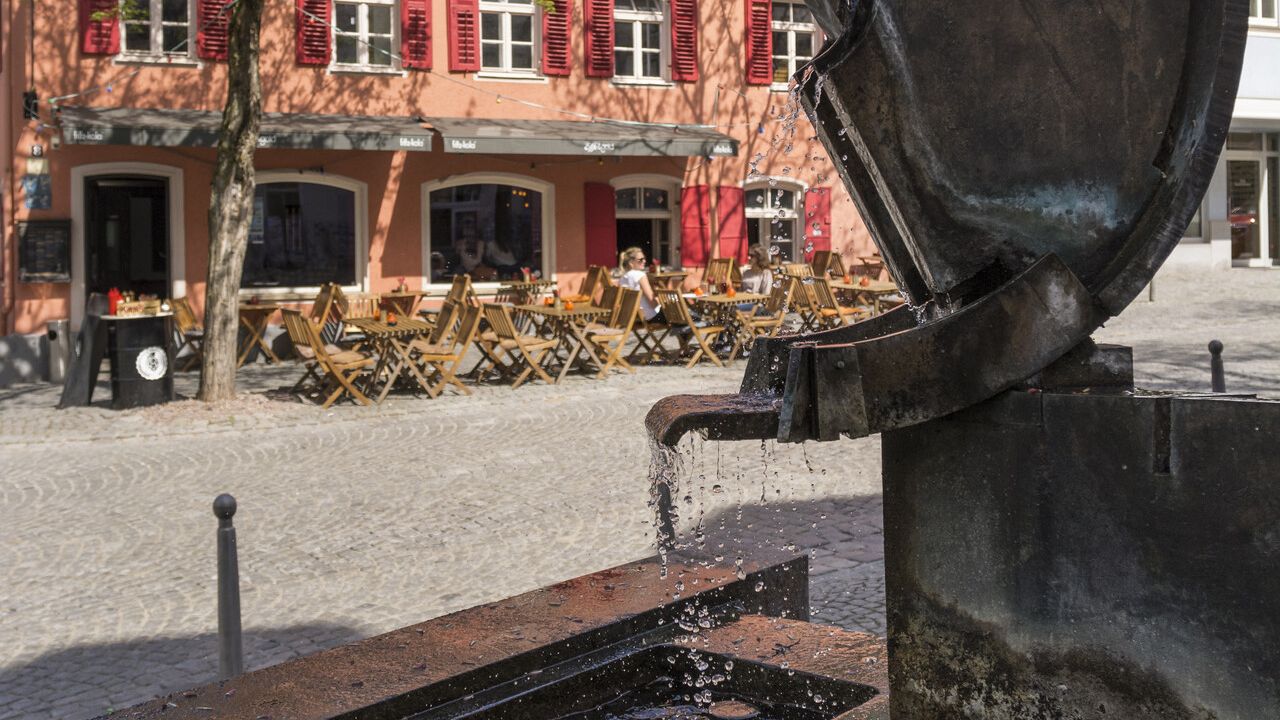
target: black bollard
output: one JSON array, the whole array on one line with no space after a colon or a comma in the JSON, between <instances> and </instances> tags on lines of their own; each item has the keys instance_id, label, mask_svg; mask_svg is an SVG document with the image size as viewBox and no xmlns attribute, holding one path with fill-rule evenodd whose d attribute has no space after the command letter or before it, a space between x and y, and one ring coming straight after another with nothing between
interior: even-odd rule
<instances>
[{"instance_id":1,"label":"black bollard","mask_svg":"<svg viewBox=\"0 0 1280 720\"><path fill-rule=\"evenodd\" d=\"M221 494L213 502L214 515L219 519L217 542L218 593L219 678L225 679L241 674L243 670L243 652L242 648L238 564L235 531L232 520L236 510L236 501L230 494Z\"/></svg>"},{"instance_id":2,"label":"black bollard","mask_svg":"<svg viewBox=\"0 0 1280 720\"><path fill-rule=\"evenodd\" d=\"M1211 386L1212 392L1219 393L1226 393L1223 363L1221 355L1224 348L1223 343L1217 340L1213 340L1208 344L1208 348L1211 355Z\"/></svg>"}]
</instances>

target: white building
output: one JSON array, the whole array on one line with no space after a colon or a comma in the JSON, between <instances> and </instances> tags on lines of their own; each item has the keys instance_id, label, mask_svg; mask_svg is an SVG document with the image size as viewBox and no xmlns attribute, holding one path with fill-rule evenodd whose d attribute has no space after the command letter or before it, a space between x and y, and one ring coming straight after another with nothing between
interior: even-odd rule
<instances>
[{"instance_id":1,"label":"white building","mask_svg":"<svg viewBox=\"0 0 1280 720\"><path fill-rule=\"evenodd\" d=\"M1280 267L1280 12L1280 0L1250 0L1250 29L1230 134L1200 211L1193 220L1183 240L1168 261L1168 266L1226 269L1232 267Z\"/></svg>"}]
</instances>

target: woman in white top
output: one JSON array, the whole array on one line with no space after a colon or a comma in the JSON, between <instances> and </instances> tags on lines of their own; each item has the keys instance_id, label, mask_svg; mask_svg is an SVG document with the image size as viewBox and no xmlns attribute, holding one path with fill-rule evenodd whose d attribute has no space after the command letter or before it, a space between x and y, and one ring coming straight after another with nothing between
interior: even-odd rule
<instances>
[{"instance_id":1,"label":"woman in white top","mask_svg":"<svg viewBox=\"0 0 1280 720\"><path fill-rule=\"evenodd\" d=\"M618 281L620 287L636 290L640 291L640 307L642 316L646 322L665 322L662 312L645 270L646 265L644 251L637 247L630 247L620 253L619 258L619 268L622 274Z\"/></svg>"},{"instance_id":2,"label":"woman in white top","mask_svg":"<svg viewBox=\"0 0 1280 720\"><path fill-rule=\"evenodd\" d=\"M749 250L750 265L742 274L744 292L758 294L770 294L773 284L773 275L771 269L767 250L762 245L753 245Z\"/></svg>"}]
</instances>

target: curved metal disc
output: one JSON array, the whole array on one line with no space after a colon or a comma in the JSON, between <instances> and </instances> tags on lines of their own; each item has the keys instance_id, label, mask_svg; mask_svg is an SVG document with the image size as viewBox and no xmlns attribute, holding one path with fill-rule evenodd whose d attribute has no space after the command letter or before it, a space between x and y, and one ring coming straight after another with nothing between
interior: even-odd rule
<instances>
[{"instance_id":1,"label":"curved metal disc","mask_svg":"<svg viewBox=\"0 0 1280 720\"><path fill-rule=\"evenodd\" d=\"M1111 315L1117 314L1138 294L1180 239L1209 182L1228 128L1242 59L1248 12L1246 0L1157 0L1073 2L1054 0L855 0L847 12L836 12L838 0L809 0L824 26L843 20L843 33L826 47L802 82L802 97L891 270L914 305L932 301L945 313L981 296L1049 253L1059 256Z\"/></svg>"},{"instance_id":2,"label":"curved metal disc","mask_svg":"<svg viewBox=\"0 0 1280 720\"><path fill-rule=\"evenodd\" d=\"M1087 290L1063 263L1050 254L990 294L956 312L908 330L895 331L895 321L883 320L877 325L888 334L857 339L851 325L841 335L820 334L787 338L772 346L759 341L752 352L752 363L770 370L748 371L743 393L731 395L687 395L664 398L655 404L645 419L652 438L673 446L686 431L701 430L711 439L752 439L775 437L780 441L833 440L842 435L857 437L906 426L945 415L987 399L1040 371L1087 337L1106 316L1091 301ZM753 389L751 377L785 377L780 389L768 381Z\"/></svg>"}]
</instances>

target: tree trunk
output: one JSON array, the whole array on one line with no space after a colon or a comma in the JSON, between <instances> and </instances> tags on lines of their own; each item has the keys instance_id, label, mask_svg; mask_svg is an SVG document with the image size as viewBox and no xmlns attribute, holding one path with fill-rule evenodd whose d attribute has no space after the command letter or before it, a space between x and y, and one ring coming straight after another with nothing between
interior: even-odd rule
<instances>
[{"instance_id":1,"label":"tree trunk","mask_svg":"<svg viewBox=\"0 0 1280 720\"><path fill-rule=\"evenodd\" d=\"M254 155L259 135L262 95L259 76L259 40L263 0L228 0L225 12L229 13L228 34L228 90L220 129L208 219L209 251L202 366L199 398L207 403L235 397L239 323L238 296L252 215L255 186Z\"/></svg>"}]
</instances>

